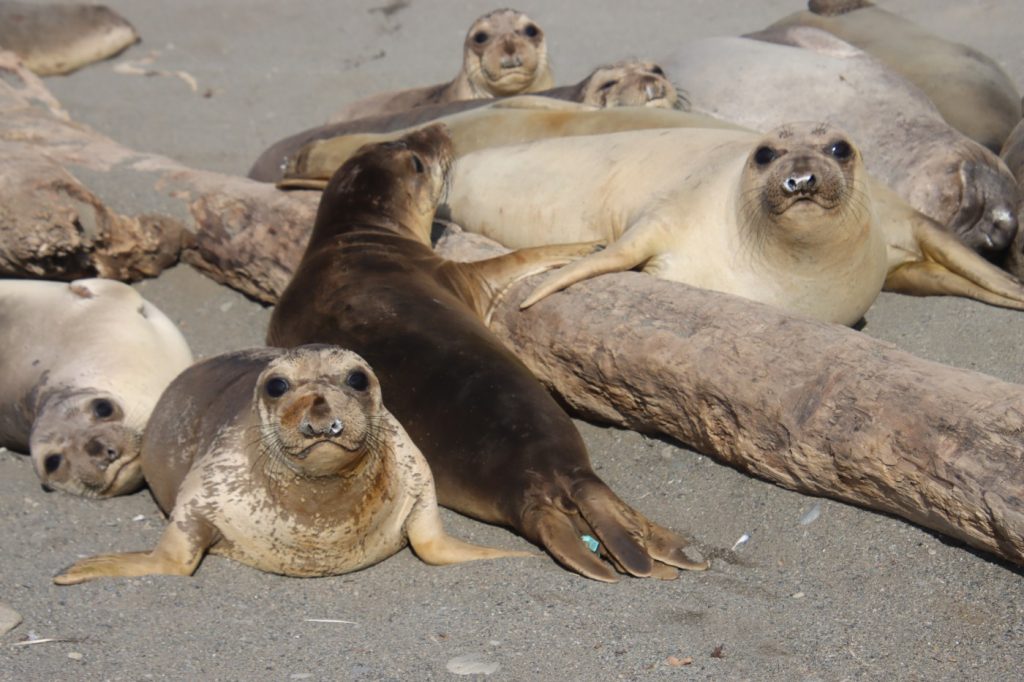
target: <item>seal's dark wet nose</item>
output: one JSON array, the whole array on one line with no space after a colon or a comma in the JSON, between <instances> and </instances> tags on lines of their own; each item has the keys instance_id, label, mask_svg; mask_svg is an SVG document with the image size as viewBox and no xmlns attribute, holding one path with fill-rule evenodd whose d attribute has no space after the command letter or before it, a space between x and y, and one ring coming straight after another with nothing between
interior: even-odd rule
<instances>
[{"instance_id":1,"label":"seal's dark wet nose","mask_svg":"<svg viewBox=\"0 0 1024 682\"><path fill-rule=\"evenodd\" d=\"M666 92L664 83L658 79L649 76L644 78L644 92L648 102L657 99L665 97Z\"/></svg>"},{"instance_id":2,"label":"seal's dark wet nose","mask_svg":"<svg viewBox=\"0 0 1024 682\"><path fill-rule=\"evenodd\" d=\"M986 242L991 250L998 253L1006 250L1013 241L1019 228L1018 218L1015 212L1005 207L997 207L989 212L989 220L979 227L983 233Z\"/></svg>"},{"instance_id":3,"label":"seal's dark wet nose","mask_svg":"<svg viewBox=\"0 0 1024 682\"><path fill-rule=\"evenodd\" d=\"M783 189L788 194L792 194L806 192L811 190L815 187L816 181L815 175L811 173L806 173L799 175L794 175L787 178L783 183Z\"/></svg>"}]
</instances>

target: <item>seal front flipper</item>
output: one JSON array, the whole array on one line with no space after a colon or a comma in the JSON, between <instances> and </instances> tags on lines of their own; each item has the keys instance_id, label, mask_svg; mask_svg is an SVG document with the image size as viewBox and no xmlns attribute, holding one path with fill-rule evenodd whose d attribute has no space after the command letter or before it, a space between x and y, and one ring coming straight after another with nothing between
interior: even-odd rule
<instances>
[{"instance_id":1,"label":"seal front flipper","mask_svg":"<svg viewBox=\"0 0 1024 682\"><path fill-rule=\"evenodd\" d=\"M472 277L478 286L476 300L468 301L485 324L489 325L493 312L513 284L525 278L599 252L605 245L604 241L595 241L524 248L492 258L473 262L448 262L443 267L455 270Z\"/></svg>"},{"instance_id":2,"label":"seal front flipper","mask_svg":"<svg viewBox=\"0 0 1024 682\"><path fill-rule=\"evenodd\" d=\"M659 238L663 242L664 231L660 223L650 222L631 227L618 239L607 248L573 263L555 272L541 283L520 305L520 309L526 309L547 296L578 282L606 273L627 271L642 265L664 249L658 245Z\"/></svg>"},{"instance_id":3,"label":"seal front flipper","mask_svg":"<svg viewBox=\"0 0 1024 682\"><path fill-rule=\"evenodd\" d=\"M954 295L967 297L1001 307L1024 310L1024 285L1011 275L988 262L922 214L914 212L903 227L903 234L898 234L889 226L885 227L889 238L890 266L884 285L886 290L915 295Z\"/></svg>"},{"instance_id":4,"label":"seal front flipper","mask_svg":"<svg viewBox=\"0 0 1024 682\"><path fill-rule=\"evenodd\" d=\"M409 515L406 528L411 547L418 557L427 564L442 565L494 558L540 556L534 552L515 550L505 550L478 545L463 541L447 534L443 527L432 482L428 494L424 493Z\"/></svg>"},{"instance_id":5,"label":"seal front flipper","mask_svg":"<svg viewBox=\"0 0 1024 682\"><path fill-rule=\"evenodd\" d=\"M213 528L202 522L187 525L187 533L172 516L157 546L150 552L134 552L100 555L80 560L53 578L53 582L59 585L71 585L105 577L131 577L149 575L171 575L188 576L194 573L214 533Z\"/></svg>"}]
</instances>

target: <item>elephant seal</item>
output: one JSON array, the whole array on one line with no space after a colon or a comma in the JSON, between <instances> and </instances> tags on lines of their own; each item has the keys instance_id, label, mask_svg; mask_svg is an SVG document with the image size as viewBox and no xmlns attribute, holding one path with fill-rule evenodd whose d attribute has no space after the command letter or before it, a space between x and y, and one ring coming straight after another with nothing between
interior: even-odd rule
<instances>
[{"instance_id":1,"label":"elephant seal","mask_svg":"<svg viewBox=\"0 0 1024 682\"><path fill-rule=\"evenodd\" d=\"M709 114L757 130L767 130L790 121L812 118L828 121L846 130L860 146L868 170L914 207L945 226L971 248L994 260L1007 249L1016 234L1021 194L1011 173L993 153L949 126L923 92L867 54L822 30L804 27L785 28L787 42L797 47L741 38L708 38L686 44L660 63L685 85L694 111Z\"/></svg>"},{"instance_id":2,"label":"elephant seal","mask_svg":"<svg viewBox=\"0 0 1024 682\"><path fill-rule=\"evenodd\" d=\"M688 106L686 99L656 63L646 60L624 60L614 64L598 67L577 84L538 92L535 96L551 98L603 108L634 106L685 110ZM397 113L358 119L314 127L283 139L273 144L257 158L247 176L262 182L278 182L283 178L284 172L299 150L311 142L346 135L368 133L384 133L429 123L439 118L494 104L493 99L476 99L432 105L426 105ZM558 108L560 104L537 99L532 106Z\"/></svg>"},{"instance_id":3,"label":"elephant seal","mask_svg":"<svg viewBox=\"0 0 1024 682\"><path fill-rule=\"evenodd\" d=\"M1003 145L1000 156L1007 166L1016 177L1023 194L1024 192L1024 119L1014 127ZM1017 236L1007 253L1002 266L1019 278L1024 278L1024 230L1018 230Z\"/></svg>"},{"instance_id":4,"label":"elephant seal","mask_svg":"<svg viewBox=\"0 0 1024 682\"><path fill-rule=\"evenodd\" d=\"M165 315L125 283L103 279L82 279L70 283L26 280L0 280L0 326L5 393L0 405L0 445L29 454L42 486L88 497L106 497L133 492L141 486L143 477L138 456L142 431L163 389L192 362L191 351L181 333Z\"/></svg>"},{"instance_id":5,"label":"elephant seal","mask_svg":"<svg viewBox=\"0 0 1024 682\"><path fill-rule=\"evenodd\" d=\"M446 186L453 147L442 126L431 126L389 143L366 146L337 171L323 194L310 242L293 278L273 311L267 342L284 347L313 342L338 343L363 355L373 366L389 399L389 406L424 453L434 474L440 503L476 518L509 526L548 550L564 566L596 580L615 581L617 573L599 557L605 555L614 567L636 576L675 577L677 568L704 569L708 564L690 561L681 550L687 543L673 532L656 525L620 500L593 471L583 441L571 420L527 368L480 321L513 281L592 251L594 244L540 247L474 263L455 263L438 258L429 246L434 209ZM600 555L591 551L580 539L585 534L600 541Z\"/></svg>"},{"instance_id":6,"label":"elephant seal","mask_svg":"<svg viewBox=\"0 0 1024 682\"><path fill-rule=\"evenodd\" d=\"M909 206L875 178L856 170L851 177L864 179L843 185L851 194L837 204L834 216L808 205L796 206L811 224L817 210L822 223L803 240L781 233L774 243L751 196L736 197L742 171L760 149L761 135L698 114L638 108L551 111L509 106L509 102L443 119L451 131L458 159L442 215L511 246L587 239L620 239L605 251L586 258L553 275L563 285L598 273L641 266L652 274L772 302L788 310L852 325L883 288L915 295L959 295L1002 306L1020 309L1024 294L1019 282L965 247L932 220ZM347 158L355 145L389 136L352 136L318 142L297 157L299 177L285 179L284 186L323 188L322 173ZM790 136L777 142L765 137L768 148L786 147L804 133L816 138L832 130L853 149L846 164L861 165L861 153L845 134L826 125L788 126ZM871 227L854 248L842 241L840 226L857 234L859 218ZM854 267L859 259L878 267L877 240L885 248L884 271ZM831 143L806 152L831 157ZM729 266L705 271L703 260ZM706 273L700 283L691 278L697 271ZM728 241L745 244L737 252ZM759 261L768 253L769 267ZM542 285L550 293L552 280Z\"/></svg>"},{"instance_id":7,"label":"elephant seal","mask_svg":"<svg viewBox=\"0 0 1024 682\"><path fill-rule=\"evenodd\" d=\"M1012 79L993 59L968 46L941 38L909 20L885 10L866 0L809 0L809 10L792 14L771 25L765 32L746 36L761 40L774 41L782 29L794 26L808 26L826 31L863 50L921 89L936 106L945 120L963 134L997 153L1013 128L1022 118L1021 95Z\"/></svg>"},{"instance_id":8,"label":"elephant seal","mask_svg":"<svg viewBox=\"0 0 1024 682\"><path fill-rule=\"evenodd\" d=\"M478 547L447 536L441 524L430 468L411 439L383 404L378 380L366 362L353 352L332 346L306 346L293 349L256 349L220 355L193 365L170 384L157 405L142 442L142 464L148 485L170 520L154 551L95 556L75 563L54 579L57 584L73 584L96 578L158 574L192 575L207 550L266 571L300 577L334 575L361 569L389 557L408 543L426 563L444 564L528 553Z\"/></svg>"},{"instance_id":9,"label":"elephant seal","mask_svg":"<svg viewBox=\"0 0 1024 682\"><path fill-rule=\"evenodd\" d=\"M462 69L454 79L447 83L387 93L381 93L350 104L329 119L328 124L406 110L430 104L442 104L462 100L483 99L542 91L553 87L554 82L548 63L544 32L528 15L512 9L498 9L480 17L471 25L464 42L464 59Z\"/></svg>"},{"instance_id":10,"label":"elephant seal","mask_svg":"<svg viewBox=\"0 0 1024 682\"><path fill-rule=\"evenodd\" d=\"M114 56L140 39L132 25L106 6L81 4L40 4L11 1L0 1L0 48L12 51L18 55L29 69L40 76L67 74L89 64Z\"/></svg>"}]
</instances>

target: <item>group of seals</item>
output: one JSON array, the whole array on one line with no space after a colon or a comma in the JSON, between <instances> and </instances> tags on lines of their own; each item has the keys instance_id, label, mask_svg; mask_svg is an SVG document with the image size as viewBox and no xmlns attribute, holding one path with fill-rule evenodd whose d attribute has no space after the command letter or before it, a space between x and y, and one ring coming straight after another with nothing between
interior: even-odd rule
<instances>
[{"instance_id":1,"label":"group of seals","mask_svg":"<svg viewBox=\"0 0 1024 682\"><path fill-rule=\"evenodd\" d=\"M463 67L451 82L390 93L381 93L356 102L344 108L328 121L332 123L396 112L432 104L443 104L460 100L483 99L541 91L553 87L554 83L548 64L544 31L524 13L510 9L500 9L479 17L471 26L465 38Z\"/></svg>"},{"instance_id":2,"label":"group of seals","mask_svg":"<svg viewBox=\"0 0 1024 682\"><path fill-rule=\"evenodd\" d=\"M866 0L809 0L808 10L792 14L772 24L765 33L767 40L780 29L792 26L808 26L824 30L863 50L921 89L935 105L949 124L997 154L1013 128L1022 118L1021 95L1013 81L995 61L973 48L941 38L900 16L885 10ZM762 34L750 34L754 38L762 39Z\"/></svg>"},{"instance_id":3,"label":"group of seals","mask_svg":"<svg viewBox=\"0 0 1024 682\"><path fill-rule=\"evenodd\" d=\"M367 363L353 352L330 346L309 346L291 349L257 349L225 354L193 365L170 384L154 411L142 445L142 467L152 494L170 519L154 551L103 555L79 561L54 579L59 584L73 584L101 577L159 574L192 575L207 550L270 572L294 576L334 575L363 568L391 556L408 542L420 558L433 565L527 553L477 547L446 535L441 523L430 468L403 428L382 404L380 384Z\"/></svg>"},{"instance_id":4,"label":"group of seals","mask_svg":"<svg viewBox=\"0 0 1024 682\"><path fill-rule=\"evenodd\" d=\"M511 282L593 250L593 244L531 249L476 263L447 262L434 254L429 241L436 204L444 191L452 153L451 143L442 126L430 126L394 142L365 147L338 170L323 193L310 243L290 283L274 309L267 343L288 347L306 343L334 343L365 356L379 378L390 407L426 456L436 479L439 502L476 518L509 526L546 549L564 565L596 580L615 581L616 573L580 540L586 534L600 541L600 552L619 570L637 576L674 577L677 568L702 569L707 564L690 561L681 551L686 542L674 533L653 523L621 501L593 471L583 441L569 418L527 368L480 321Z\"/></svg>"},{"instance_id":5,"label":"group of seals","mask_svg":"<svg viewBox=\"0 0 1024 682\"><path fill-rule=\"evenodd\" d=\"M590 239L615 240L610 247L558 271L526 300L526 305L573 282L604 272L640 267L658 276L740 295L825 320L848 324L857 322L882 288L916 294L955 294L1018 309L1024 301L1024 290L1016 280L971 252L861 169L861 151L841 130L825 124L791 124L764 136L710 120L697 114L650 109L589 110L579 107L557 111L518 106L512 101L443 119L451 130L459 158L442 212L460 225L514 247ZM299 186L322 187L322 173L368 139L368 135L321 142L297 160L310 162L313 177L285 181ZM812 167L811 180L799 180ZM799 159L803 172L791 166Z\"/></svg>"},{"instance_id":6,"label":"group of seals","mask_svg":"<svg viewBox=\"0 0 1024 682\"><path fill-rule=\"evenodd\" d=\"M827 120L848 132L862 150L867 169L914 207L946 227L971 248L990 258L998 258L1012 242L1017 230L1021 194L1011 173L991 151L952 128L922 91L861 50L820 29L798 26L775 30L778 44L743 38L709 38L688 42L659 62L686 87L693 110L762 131L798 120Z\"/></svg>"},{"instance_id":7,"label":"group of seals","mask_svg":"<svg viewBox=\"0 0 1024 682\"><path fill-rule=\"evenodd\" d=\"M128 285L113 280L85 279L69 283L0 279L0 321L4 391L0 407L0 445L29 453L43 487L90 497L106 497L133 492L143 484L139 458L139 444L144 427L163 389L193 361L188 345L171 320Z\"/></svg>"},{"instance_id":8,"label":"group of seals","mask_svg":"<svg viewBox=\"0 0 1024 682\"><path fill-rule=\"evenodd\" d=\"M685 110L688 101L656 63L646 60L630 59L599 67L578 83L536 93L537 97L552 98L604 108L631 106ZM374 116L314 127L287 137L273 144L260 155L248 173L248 177L264 182L278 182L284 178L284 172L300 150L310 143L345 135L390 132L428 123L439 118L482 107L494 102L489 99L473 99L418 107L397 113ZM558 103L537 99L537 106L545 105L557 108ZM331 174L338 167L339 163L331 169Z\"/></svg>"},{"instance_id":9,"label":"group of seals","mask_svg":"<svg viewBox=\"0 0 1024 682\"><path fill-rule=\"evenodd\" d=\"M0 48L15 52L30 70L41 76L65 74L89 64L117 54L140 39L132 25L106 6L81 4L39 4L2 0L0 4Z\"/></svg>"}]
</instances>

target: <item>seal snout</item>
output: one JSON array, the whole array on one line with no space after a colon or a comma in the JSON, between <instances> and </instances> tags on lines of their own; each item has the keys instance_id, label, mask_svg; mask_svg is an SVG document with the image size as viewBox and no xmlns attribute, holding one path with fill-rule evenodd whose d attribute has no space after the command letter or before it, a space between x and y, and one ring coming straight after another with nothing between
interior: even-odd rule
<instances>
[{"instance_id":1,"label":"seal snout","mask_svg":"<svg viewBox=\"0 0 1024 682\"><path fill-rule=\"evenodd\" d=\"M817 180L815 174L808 172L792 173L784 180L782 184L784 192L789 195L800 194L809 194L816 188Z\"/></svg>"},{"instance_id":2,"label":"seal snout","mask_svg":"<svg viewBox=\"0 0 1024 682\"><path fill-rule=\"evenodd\" d=\"M314 400L307 414L301 421L298 430L304 437L309 438L335 437L341 434L344 429L344 423L340 418L333 416L330 407L324 397L317 395Z\"/></svg>"}]
</instances>

